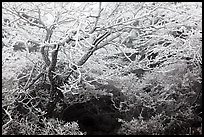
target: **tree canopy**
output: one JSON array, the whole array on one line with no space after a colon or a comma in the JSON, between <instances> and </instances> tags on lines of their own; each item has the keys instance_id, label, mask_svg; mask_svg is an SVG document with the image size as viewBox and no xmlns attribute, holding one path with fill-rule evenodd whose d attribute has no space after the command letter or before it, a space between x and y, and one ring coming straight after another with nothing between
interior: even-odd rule
<instances>
[{"instance_id":1,"label":"tree canopy","mask_svg":"<svg viewBox=\"0 0 204 137\"><path fill-rule=\"evenodd\" d=\"M9 94L3 92L4 99L2 107L6 107L5 113L8 117L4 122L4 130L16 114L15 109L19 104L11 104L15 106L9 108L7 104L13 101L20 101L22 97L21 92L29 99L30 95L34 91L38 92L30 100L39 97L45 99L40 103L48 105L41 107L32 104L29 108L46 109L52 108L49 115L59 115L58 111L56 112L57 105L61 100L65 101L66 106L65 113L75 116L67 105L69 106L76 94L79 100L82 94L90 94L96 97L100 95L110 95L113 108L119 110L122 116L123 126L116 134L140 134L143 130L147 134L170 134L171 126L176 127L173 122L166 125L161 125L160 120L166 123L164 116L171 117L167 114L178 116L172 112L182 105L181 100L185 100L186 107L192 106L199 103L201 95L200 90L202 78L202 2L2 2L2 86L5 91L9 90ZM141 129L133 130L135 125L140 126L138 121L140 116L147 120L151 119L150 123L143 122L143 126L150 124L151 130ZM181 109L183 117L191 118L195 116L193 112ZM75 128L74 134L83 134L77 130L77 126L69 124ZM41 109L39 113L29 110L38 116L44 112ZM93 119L102 119L105 117L96 115ZM13 99L7 99L14 94L18 96ZM124 104L128 106L128 113L124 115L126 108ZM79 126L83 129L84 123L79 122ZM154 122L159 126L155 129L153 128ZM183 120L177 128L182 128ZM186 129L182 129L182 134L186 134ZM101 97L102 102L108 98ZM195 102L189 101L191 96ZM110 130L114 126L109 123ZM179 134L175 129L173 134ZM97 107L89 103L90 107ZM101 104L97 108L103 109ZM87 101L89 97L82 98ZM6 129L4 134L9 134ZM198 88L193 89L196 84ZM163 107L168 104L170 107ZM60 127L65 130L67 127ZM97 103L95 99L91 101ZM132 121L134 126L130 126ZM160 112L163 108L164 113ZM183 95L185 90L185 98ZM100 129L103 127L101 123ZM195 92L196 96L192 93Z\"/></svg>"}]
</instances>

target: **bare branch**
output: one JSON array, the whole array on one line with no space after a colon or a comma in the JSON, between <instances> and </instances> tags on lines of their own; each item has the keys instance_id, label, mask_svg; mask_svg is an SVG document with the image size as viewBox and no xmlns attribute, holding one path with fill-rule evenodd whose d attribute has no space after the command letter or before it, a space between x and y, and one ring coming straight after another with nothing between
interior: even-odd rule
<instances>
[{"instance_id":1,"label":"bare branch","mask_svg":"<svg viewBox=\"0 0 204 137\"><path fill-rule=\"evenodd\" d=\"M92 29L92 31L91 29L89 33L91 34L95 31L98 21L99 20L102 9L101 8L101 2L99 2L99 7L98 14L99 15L95 16L96 20L94 25Z\"/></svg>"},{"instance_id":2,"label":"bare branch","mask_svg":"<svg viewBox=\"0 0 204 137\"><path fill-rule=\"evenodd\" d=\"M44 72L42 72L36 76L27 87L23 88L26 90L32 86L39 78L43 76Z\"/></svg>"},{"instance_id":3,"label":"bare branch","mask_svg":"<svg viewBox=\"0 0 204 137\"><path fill-rule=\"evenodd\" d=\"M34 71L36 65L35 63L30 73L30 75L24 87L24 90L28 84L29 80L30 81L32 74Z\"/></svg>"},{"instance_id":4,"label":"bare branch","mask_svg":"<svg viewBox=\"0 0 204 137\"><path fill-rule=\"evenodd\" d=\"M9 120L6 124L2 125L2 129L6 128L9 123L13 120L9 112L3 108L3 109L8 116L9 118Z\"/></svg>"},{"instance_id":5,"label":"bare branch","mask_svg":"<svg viewBox=\"0 0 204 137\"><path fill-rule=\"evenodd\" d=\"M108 43L121 35L122 34L118 32L112 35L110 36L112 37L107 38L104 42L98 45L97 49L98 49L102 48L108 44L110 44Z\"/></svg>"},{"instance_id":6,"label":"bare branch","mask_svg":"<svg viewBox=\"0 0 204 137\"><path fill-rule=\"evenodd\" d=\"M78 60L77 66L82 66L91 56L91 54L92 56L94 52L99 49L102 48L108 44L110 44L108 43L121 35L121 33L116 33L112 35L111 35L112 36L108 38L107 37L111 34L109 33L111 32L105 32L107 33L103 33L105 34L101 36L94 42L96 45L92 45L95 47L91 47L86 54L85 53L79 61ZM74 71L72 70L66 75L68 75L65 79L65 80L69 79L69 78ZM106 38L107 38L103 43L100 44L100 42L101 42Z\"/></svg>"},{"instance_id":7,"label":"bare branch","mask_svg":"<svg viewBox=\"0 0 204 137\"><path fill-rule=\"evenodd\" d=\"M30 18L37 19L34 17L32 17L25 14L21 12L17 12L18 16L22 19L29 23L30 24L39 28L46 29L46 26L41 22L38 23L42 25L42 26L39 25L29 20L28 18ZM22 15L25 15L29 17L27 18L26 18ZM39 21L38 18L37 20Z\"/></svg>"},{"instance_id":8,"label":"bare branch","mask_svg":"<svg viewBox=\"0 0 204 137\"><path fill-rule=\"evenodd\" d=\"M38 17L39 23L41 23L45 28L45 25L42 21L41 16L41 12L39 7L37 5L38 13Z\"/></svg>"},{"instance_id":9,"label":"bare branch","mask_svg":"<svg viewBox=\"0 0 204 137\"><path fill-rule=\"evenodd\" d=\"M122 49L121 47L120 49L120 44L119 43L115 44L117 43L109 43L113 45L115 45L118 49L119 47L119 49L127 59L131 62L133 62L126 54ZM118 44L119 44L119 45L118 46ZM131 55L130 54L130 56L131 56Z\"/></svg>"}]
</instances>

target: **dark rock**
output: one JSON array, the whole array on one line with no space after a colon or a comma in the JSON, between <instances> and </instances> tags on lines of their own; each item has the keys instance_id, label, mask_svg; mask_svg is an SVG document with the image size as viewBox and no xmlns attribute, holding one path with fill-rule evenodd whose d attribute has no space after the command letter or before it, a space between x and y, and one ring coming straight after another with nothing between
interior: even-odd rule
<instances>
[{"instance_id":1,"label":"dark rock","mask_svg":"<svg viewBox=\"0 0 204 137\"><path fill-rule=\"evenodd\" d=\"M20 41L17 41L13 46L13 50L16 51L22 51L22 52L27 50L24 42Z\"/></svg>"},{"instance_id":2,"label":"dark rock","mask_svg":"<svg viewBox=\"0 0 204 137\"><path fill-rule=\"evenodd\" d=\"M122 123L118 122L118 118L123 118L119 109L121 100L122 101L124 101L124 96L121 91L120 89L109 83L110 84L102 84L95 80L90 77L87 77L86 80L92 80L88 83L92 84L95 87L94 90L102 90L107 93L112 93L107 95L105 94L100 95L102 94L93 95L82 93L77 96L75 96L73 100L71 96L67 97L68 103L60 103L60 99L54 100L49 102L46 107L47 117L52 117L61 119L65 121L66 122L76 121L79 125L81 131L85 131L89 135L97 135L102 134L100 135L116 134L116 132L119 128L121 124ZM75 101L77 97L81 101ZM57 105L57 104L61 104L62 105ZM59 106L61 107L56 107Z\"/></svg>"},{"instance_id":3,"label":"dark rock","mask_svg":"<svg viewBox=\"0 0 204 137\"><path fill-rule=\"evenodd\" d=\"M101 134L113 134L114 131L119 128L121 123L119 122L118 122L117 118L121 118L120 113L115 107L112 101L110 96L107 96L103 95L105 96L101 96L98 98L94 98L86 102L81 103L77 103L70 106L65 109L63 113L63 120L67 122L74 121L78 121L79 126L82 131L86 131L88 135L92 134L91 135L100 133Z\"/></svg>"},{"instance_id":4,"label":"dark rock","mask_svg":"<svg viewBox=\"0 0 204 137\"><path fill-rule=\"evenodd\" d=\"M22 51L20 52L27 51L27 49L29 53L34 52L38 52L40 49L40 44L36 43L38 42L32 41L27 41L27 43L26 43L22 41L17 41L13 46L13 50L16 51Z\"/></svg>"}]
</instances>

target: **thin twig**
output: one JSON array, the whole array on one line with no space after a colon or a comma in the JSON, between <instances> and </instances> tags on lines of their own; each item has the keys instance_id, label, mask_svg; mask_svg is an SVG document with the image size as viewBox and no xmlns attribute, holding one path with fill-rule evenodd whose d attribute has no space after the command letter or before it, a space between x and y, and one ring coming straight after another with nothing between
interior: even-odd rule
<instances>
[{"instance_id":1,"label":"thin twig","mask_svg":"<svg viewBox=\"0 0 204 137\"><path fill-rule=\"evenodd\" d=\"M134 62L129 58L129 55L128 57L125 53L120 47L122 44L118 46L118 45L114 43L109 43L113 45L115 45L118 49L119 47L119 49L130 62ZM131 53L130 57L131 55L132 55Z\"/></svg>"},{"instance_id":2,"label":"thin twig","mask_svg":"<svg viewBox=\"0 0 204 137\"><path fill-rule=\"evenodd\" d=\"M2 108L8 116L9 118L9 120L6 124L2 125L2 129L3 129L13 120L11 116L8 111L3 108Z\"/></svg>"},{"instance_id":3,"label":"thin twig","mask_svg":"<svg viewBox=\"0 0 204 137\"><path fill-rule=\"evenodd\" d=\"M36 64L35 63L30 73L30 75L24 87L24 90L28 84L28 83L30 80L35 68Z\"/></svg>"},{"instance_id":4,"label":"thin twig","mask_svg":"<svg viewBox=\"0 0 204 137\"><path fill-rule=\"evenodd\" d=\"M88 33L92 34L95 30L98 23L98 21L100 17L101 11L102 11L101 8L101 2L99 2L99 6L98 15L96 16L96 20L94 26L90 32Z\"/></svg>"},{"instance_id":5,"label":"thin twig","mask_svg":"<svg viewBox=\"0 0 204 137\"><path fill-rule=\"evenodd\" d=\"M25 86L25 90L26 90L31 86L42 76L43 76L44 73L42 71L41 73L37 75L35 79L33 79L33 80L26 88Z\"/></svg>"}]
</instances>

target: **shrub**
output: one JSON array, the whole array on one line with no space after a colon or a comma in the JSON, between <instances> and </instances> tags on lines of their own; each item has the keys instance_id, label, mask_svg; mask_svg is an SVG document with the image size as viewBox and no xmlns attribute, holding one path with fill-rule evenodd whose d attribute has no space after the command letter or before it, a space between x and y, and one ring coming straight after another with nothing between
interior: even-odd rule
<instances>
[{"instance_id":1,"label":"shrub","mask_svg":"<svg viewBox=\"0 0 204 137\"><path fill-rule=\"evenodd\" d=\"M20 119L22 120L14 119L13 120L7 127L2 130L2 134L5 135L82 135L87 134L80 131L77 123L75 122L65 123L56 119L44 119L42 123L40 124L35 123L26 119Z\"/></svg>"}]
</instances>

